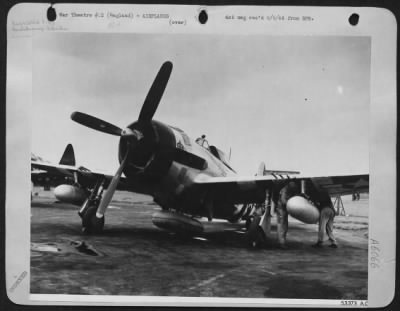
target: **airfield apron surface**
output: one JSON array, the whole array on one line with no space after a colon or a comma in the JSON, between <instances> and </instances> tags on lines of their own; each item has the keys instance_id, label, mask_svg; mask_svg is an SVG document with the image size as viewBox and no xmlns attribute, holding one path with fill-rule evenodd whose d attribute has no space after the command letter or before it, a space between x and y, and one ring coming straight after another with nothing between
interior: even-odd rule
<instances>
[{"instance_id":1,"label":"airfield apron surface","mask_svg":"<svg viewBox=\"0 0 400 311\"><path fill-rule=\"evenodd\" d=\"M368 219L365 213L368 209L368 199L346 203L349 210L354 203L360 205L353 209L365 214L347 217L339 216L335 218L335 232L340 247L334 250L327 245L321 249L311 248L317 238L317 225L307 225L289 218L288 249L282 250L273 242L268 248L253 250L247 247L244 224L231 224L225 221L211 222L204 221L204 233L195 237L184 237L155 228L150 216L161 209L145 196L118 192L110 206L107 229L99 235L82 235L77 206L55 202L47 192L42 192L32 200L31 259L31 293L52 294L90 294L219 297L354 299L366 299L368 279ZM272 234L276 232L274 216Z\"/></svg>"}]
</instances>

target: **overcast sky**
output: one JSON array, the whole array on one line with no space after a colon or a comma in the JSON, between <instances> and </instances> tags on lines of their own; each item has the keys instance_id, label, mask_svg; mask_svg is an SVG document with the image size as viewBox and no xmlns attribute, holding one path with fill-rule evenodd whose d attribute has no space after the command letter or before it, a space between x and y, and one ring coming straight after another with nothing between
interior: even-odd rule
<instances>
[{"instance_id":1,"label":"overcast sky","mask_svg":"<svg viewBox=\"0 0 400 311\"><path fill-rule=\"evenodd\" d=\"M368 173L368 130L370 91L370 39L366 37L258 36L101 34L71 34L49 33L34 38L32 138L32 152L57 163L67 143L73 143L78 164L107 171L113 174L119 164L117 158L118 138L91 130L71 121L70 116L73 111L85 112L122 127L136 120L147 92L162 63L167 60L172 61L174 66L169 82L154 119L179 127L193 138L205 133L209 141L228 153L232 147L232 166L240 173L247 175L255 173L260 162L265 161L268 169L300 170L305 175Z\"/></svg>"}]
</instances>

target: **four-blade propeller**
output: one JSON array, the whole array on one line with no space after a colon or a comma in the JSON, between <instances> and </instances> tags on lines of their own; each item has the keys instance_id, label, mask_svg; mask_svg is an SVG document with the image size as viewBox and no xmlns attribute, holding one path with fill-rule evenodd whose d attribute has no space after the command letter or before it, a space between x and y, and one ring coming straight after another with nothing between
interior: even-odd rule
<instances>
[{"instance_id":1,"label":"four-blade propeller","mask_svg":"<svg viewBox=\"0 0 400 311\"><path fill-rule=\"evenodd\" d=\"M173 66L171 62L167 61L161 67L146 97L138 117L138 121L142 123L149 123L153 118L168 82ZM79 112L74 112L71 116L72 120L80 124L98 131L108 134L127 138L130 146L135 145L135 143L143 138L143 133L142 133L135 129L126 128L124 130L112 124L92 116ZM128 148L121 163L99 205L96 215L98 218L102 218L108 205L110 202L116 189L123 171L128 159L128 155L131 150Z\"/></svg>"}]
</instances>

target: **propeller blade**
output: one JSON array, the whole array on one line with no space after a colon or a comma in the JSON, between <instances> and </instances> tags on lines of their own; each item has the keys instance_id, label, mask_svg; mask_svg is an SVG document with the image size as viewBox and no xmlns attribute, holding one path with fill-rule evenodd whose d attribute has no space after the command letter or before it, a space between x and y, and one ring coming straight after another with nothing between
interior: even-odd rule
<instances>
[{"instance_id":1,"label":"propeller blade","mask_svg":"<svg viewBox=\"0 0 400 311\"><path fill-rule=\"evenodd\" d=\"M76 122L80 124L98 131L109 134L117 136L121 136L122 131L119 127L97 118L80 112L73 112L71 115L71 119Z\"/></svg>"},{"instance_id":2,"label":"propeller blade","mask_svg":"<svg viewBox=\"0 0 400 311\"><path fill-rule=\"evenodd\" d=\"M165 89L169 79L173 66L171 62L168 61L163 64L158 73L147 95L143 105L140 112L138 120L140 121L147 122L151 121L156 111Z\"/></svg>"},{"instance_id":3,"label":"propeller blade","mask_svg":"<svg viewBox=\"0 0 400 311\"><path fill-rule=\"evenodd\" d=\"M125 165L127 161L129 152L126 152L125 156L118 169L116 173L112 179L101 201L97 210L96 215L98 218L102 218L104 214L106 209L111 201L116 189L123 171Z\"/></svg>"}]
</instances>

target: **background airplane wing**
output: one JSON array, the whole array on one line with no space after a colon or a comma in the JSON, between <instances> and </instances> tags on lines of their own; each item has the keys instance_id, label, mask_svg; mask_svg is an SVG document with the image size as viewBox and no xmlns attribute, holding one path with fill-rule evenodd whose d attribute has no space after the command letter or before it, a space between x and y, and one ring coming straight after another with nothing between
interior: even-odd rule
<instances>
[{"instance_id":1,"label":"background airplane wing","mask_svg":"<svg viewBox=\"0 0 400 311\"><path fill-rule=\"evenodd\" d=\"M107 188L113 177L113 175L104 173L99 171L93 171L88 169L81 166L80 167L60 164L54 164L33 160L31 160L31 177L34 183L39 176L43 179L44 178L62 180L63 178L66 180L73 180L75 173L77 174L79 183L83 186L91 188L100 178L105 178L105 188ZM121 178L117 188L119 190L127 190L126 178L122 177Z\"/></svg>"},{"instance_id":2,"label":"background airplane wing","mask_svg":"<svg viewBox=\"0 0 400 311\"><path fill-rule=\"evenodd\" d=\"M194 181L195 186L206 188L219 196L232 199L232 203L255 203L259 202L258 198L268 189L272 189L280 185L282 186L290 180L301 180L310 181L315 185L328 192L332 196L344 195L351 194L355 192L369 192L369 174L363 175L352 175L330 176L298 176L287 179L278 179L273 176L241 176L219 177L212 177L204 175L199 175Z\"/></svg>"}]
</instances>

